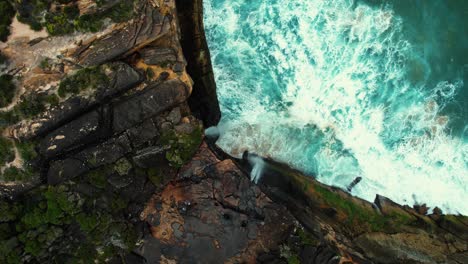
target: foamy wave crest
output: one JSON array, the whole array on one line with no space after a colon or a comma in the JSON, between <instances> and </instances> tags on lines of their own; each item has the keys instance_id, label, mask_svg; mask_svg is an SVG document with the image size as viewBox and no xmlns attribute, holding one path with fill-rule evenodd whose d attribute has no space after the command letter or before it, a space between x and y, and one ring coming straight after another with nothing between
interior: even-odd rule
<instances>
[{"instance_id":1,"label":"foamy wave crest","mask_svg":"<svg viewBox=\"0 0 468 264\"><path fill-rule=\"evenodd\" d=\"M451 101L464 84L461 80L441 80L432 88L427 81L431 73L429 65L402 35L403 20L388 7L373 8L366 5L344 0L330 1L292 1L206 0L205 5L205 24L214 67L223 118L218 127L220 134L218 145L235 156L240 156L245 151L277 159L316 176L321 182L345 188L357 176L364 178L353 190L353 194L372 201L378 192L400 203L409 204L424 202L431 206L439 206L447 212L468 214L468 165L468 146L462 137L452 136L448 127L450 117L443 114L444 105Z\"/></svg>"}]
</instances>

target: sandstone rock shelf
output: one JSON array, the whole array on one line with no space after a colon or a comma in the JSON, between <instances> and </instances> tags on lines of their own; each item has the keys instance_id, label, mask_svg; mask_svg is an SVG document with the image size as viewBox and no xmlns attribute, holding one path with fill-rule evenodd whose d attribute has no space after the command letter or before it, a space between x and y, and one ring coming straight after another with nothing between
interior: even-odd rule
<instances>
[{"instance_id":1,"label":"sandstone rock shelf","mask_svg":"<svg viewBox=\"0 0 468 264\"><path fill-rule=\"evenodd\" d=\"M202 1L140 0L134 2L135 17L125 22L112 22L100 31L37 39L13 38L2 44L2 52L8 60L2 70L14 72L19 101L13 110L2 111L0 128L5 148L18 163L8 162L0 165L0 263L90 263L189 263L467 263L467 217L440 214L424 215L424 208L414 209L400 206L383 197L377 197L374 205L356 198L339 189L323 185L299 172L267 159L259 184L254 184L250 179L251 164L246 160L233 159L216 147L212 140L204 137L203 129L219 122L220 114L209 53L204 36L202 18ZM96 11L92 0L67 2L63 7L76 5L84 15ZM19 46L27 56L19 56ZM119 1L104 1L111 6Z\"/></svg>"}]
</instances>

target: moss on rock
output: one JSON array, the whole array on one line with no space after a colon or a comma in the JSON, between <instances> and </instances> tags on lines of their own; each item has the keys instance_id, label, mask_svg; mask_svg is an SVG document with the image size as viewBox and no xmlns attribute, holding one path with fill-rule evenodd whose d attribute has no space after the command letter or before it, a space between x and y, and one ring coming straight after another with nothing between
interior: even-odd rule
<instances>
[{"instance_id":1,"label":"moss on rock","mask_svg":"<svg viewBox=\"0 0 468 264\"><path fill-rule=\"evenodd\" d=\"M5 74L0 76L0 108L8 106L12 102L16 92L16 87L13 82L13 76L11 75Z\"/></svg>"},{"instance_id":2,"label":"moss on rock","mask_svg":"<svg viewBox=\"0 0 468 264\"><path fill-rule=\"evenodd\" d=\"M169 147L167 151L165 156L171 166L178 168L182 167L186 163L191 159L200 145L202 141L203 137L202 126L196 126L191 133L187 133L179 132L175 130L168 130L163 133L160 139L160 144Z\"/></svg>"},{"instance_id":3,"label":"moss on rock","mask_svg":"<svg viewBox=\"0 0 468 264\"><path fill-rule=\"evenodd\" d=\"M13 149L13 145L11 141L1 136L0 137L0 167L4 165L6 162L10 162L14 160L15 156L14 150Z\"/></svg>"},{"instance_id":4,"label":"moss on rock","mask_svg":"<svg viewBox=\"0 0 468 264\"><path fill-rule=\"evenodd\" d=\"M59 85L58 94L62 98L68 95L74 95L78 94L83 91L91 89L95 90L100 88L105 87L109 84L109 80L108 76L104 73L104 69L101 67L88 67L80 70L74 74L63 79Z\"/></svg>"},{"instance_id":5,"label":"moss on rock","mask_svg":"<svg viewBox=\"0 0 468 264\"><path fill-rule=\"evenodd\" d=\"M84 199L70 187L75 183L69 183L57 186L41 187L28 194L20 201L15 202L0 200L0 209L2 213L0 217L0 263L22 263L26 260L35 263L89 263L89 259L96 263L103 263L120 252L127 252L135 247L136 235L132 224L121 221L122 211L127 205L127 201L113 194L108 198L113 200L111 207L106 210L100 206L96 207L96 200L92 197ZM108 193L102 193L101 196L108 196Z\"/></svg>"}]
</instances>

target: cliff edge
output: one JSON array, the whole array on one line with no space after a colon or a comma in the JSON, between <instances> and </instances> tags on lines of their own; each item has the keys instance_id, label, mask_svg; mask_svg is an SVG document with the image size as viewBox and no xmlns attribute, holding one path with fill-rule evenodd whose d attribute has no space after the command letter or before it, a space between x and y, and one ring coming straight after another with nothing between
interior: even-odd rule
<instances>
[{"instance_id":1,"label":"cliff edge","mask_svg":"<svg viewBox=\"0 0 468 264\"><path fill-rule=\"evenodd\" d=\"M256 185L249 179L254 164L248 161L256 155L251 154L240 160L229 157L204 136L204 129L219 122L220 113L208 47L204 36L202 0L172 0L98 1L90 0L68 1L9 1L1 11L8 15L9 32L2 35L0 62L0 213L0 263L359 263L468 263L468 219L462 216L446 215L436 210L429 216L423 206L412 208L398 205L379 195L373 204L351 196L343 190L323 185L313 179L274 161L265 159L260 181Z\"/></svg>"}]
</instances>

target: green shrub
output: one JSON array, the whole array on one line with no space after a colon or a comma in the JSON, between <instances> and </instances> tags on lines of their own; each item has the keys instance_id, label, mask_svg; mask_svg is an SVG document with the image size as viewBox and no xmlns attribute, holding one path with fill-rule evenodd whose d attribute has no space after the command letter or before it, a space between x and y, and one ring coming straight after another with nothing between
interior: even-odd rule
<instances>
[{"instance_id":1,"label":"green shrub","mask_svg":"<svg viewBox=\"0 0 468 264\"><path fill-rule=\"evenodd\" d=\"M73 22L76 29L77 30L83 32L98 32L103 26L103 22L101 18L97 17L94 15L88 14L86 14L81 16Z\"/></svg>"},{"instance_id":2,"label":"green shrub","mask_svg":"<svg viewBox=\"0 0 468 264\"><path fill-rule=\"evenodd\" d=\"M106 192L98 194L113 202L109 207L96 206L96 197L90 197L85 200L81 199L79 194L72 191L74 184L68 185L41 187L29 193L20 201L15 202L0 200L0 251L0 263L22 263L18 260L29 259L29 263L89 263L89 259L97 263L104 263L112 257L132 250L135 246L137 237L132 224L124 222L122 210L127 207L127 201L119 197L118 193Z\"/></svg>"},{"instance_id":3,"label":"green shrub","mask_svg":"<svg viewBox=\"0 0 468 264\"><path fill-rule=\"evenodd\" d=\"M150 68L148 67L146 71L146 77L148 80L152 80L153 79L155 75L154 71Z\"/></svg>"},{"instance_id":4,"label":"green shrub","mask_svg":"<svg viewBox=\"0 0 468 264\"><path fill-rule=\"evenodd\" d=\"M10 162L14 160L15 156L15 155L12 142L9 140L5 138L0 135L0 167L4 165L6 162Z\"/></svg>"},{"instance_id":5,"label":"green shrub","mask_svg":"<svg viewBox=\"0 0 468 264\"><path fill-rule=\"evenodd\" d=\"M8 181L25 181L30 180L34 173L30 163L35 157L36 159L37 154L34 148L35 144L32 142L16 142L16 147L20 155L23 160L23 167L20 169L13 166L8 167L3 171L2 176L3 180Z\"/></svg>"},{"instance_id":6,"label":"green shrub","mask_svg":"<svg viewBox=\"0 0 468 264\"><path fill-rule=\"evenodd\" d=\"M39 66L41 69L46 70L50 68L50 60L49 58L45 58L40 62Z\"/></svg>"},{"instance_id":7,"label":"green shrub","mask_svg":"<svg viewBox=\"0 0 468 264\"><path fill-rule=\"evenodd\" d=\"M35 150L36 143L31 141L24 141L22 142L16 142L16 146L24 162L29 162L36 158L37 157L37 153Z\"/></svg>"},{"instance_id":8,"label":"green shrub","mask_svg":"<svg viewBox=\"0 0 468 264\"><path fill-rule=\"evenodd\" d=\"M0 0L0 41L1 41L5 42L7 39L10 33L10 31L9 27L12 22L15 12L14 8L8 0Z\"/></svg>"},{"instance_id":9,"label":"green shrub","mask_svg":"<svg viewBox=\"0 0 468 264\"><path fill-rule=\"evenodd\" d=\"M59 86L58 92L59 96L63 98L70 94L78 94L82 91L90 89L96 89L107 86L109 83L109 79L106 75L101 67L88 67L80 70L73 75L69 76L62 81Z\"/></svg>"},{"instance_id":10,"label":"green shrub","mask_svg":"<svg viewBox=\"0 0 468 264\"><path fill-rule=\"evenodd\" d=\"M0 64L2 64L8 61L8 59L5 55L1 53L1 50L0 52Z\"/></svg>"},{"instance_id":11,"label":"green shrub","mask_svg":"<svg viewBox=\"0 0 468 264\"><path fill-rule=\"evenodd\" d=\"M116 5L103 13L102 16L110 18L113 21L117 23L124 22L132 18L132 17L134 13L134 9L133 1L122 1Z\"/></svg>"},{"instance_id":12,"label":"green shrub","mask_svg":"<svg viewBox=\"0 0 468 264\"><path fill-rule=\"evenodd\" d=\"M70 6L66 6L61 12L49 13L45 14L45 26L47 30L50 35L63 35L73 33L75 30L74 21L78 18L79 14L79 10L77 6L74 5Z\"/></svg>"},{"instance_id":13,"label":"green shrub","mask_svg":"<svg viewBox=\"0 0 468 264\"><path fill-rule=\"evenodd\" d=\"M71 0L33 0L29 1L24 1L16 3L19 15L18 20L23 23L29 24L33 30L41 30L44 26L50 35L62 35L72 33L76 31L87 32L96 32L102 29L104 19L108 18L115 22L123 22L128 20L134 15L134 1L121 1L110 8L104 10L93 14L87 14L80 16L78 6ZM52 1L64 5L60 9L51 11L50 8ZM108 1L96 0L98 7L101 7Z\"/></svg>"},{"instance_id":14,"label":"green shrub","mask_svg":"<svg viewBox=\"0 0 468 264\"><path fill-rule=\"evenodd\" d=\"M25 94L27 95L22 95L19 101L10 111L2 112L0 110L0 127L14 124L22 120L32 118L44 112L49 107L57 106L59 104L59 100L58 96L54 94L50 95L44 94Z\"/></svg>"},{"instance_id":15,"label":"green shrub","mask_svg":"<svg viewBox=\"0 0 468 264\"><path fill-rule=\"evenodd\" d=\"M13 77L14 76L5 74L0 76L0 107L5 107L9 105L12 101L15 95L16 89L16 87L13 82Z\"/></svg>"},{"instance_id":16,"label":"green shrub","mask_svg":"<svg viewBox=\"0 0 468 264\"><path fill-rule=\"evenodd\" d=\"M52 1L50 0L30 0L28 1L16 1L15 5L18 12L17 19L21 22L29 25L32 30L38 31L42 30L42 23L44 16L48 10Z\"/></svg>"},{"instance_id":17,"label":"green shrub","mask_svg":"<svg viewBox=\"0 0 468 264\"><path fill-rule=\"evenodd\" d=\"M80 225L80 229L86 233L88 233L92 231L97 227L99 223L98 216L85 214L86 213L81 213L76 216L76 219L79 225Z\"/></svg>"}]
</instances>

